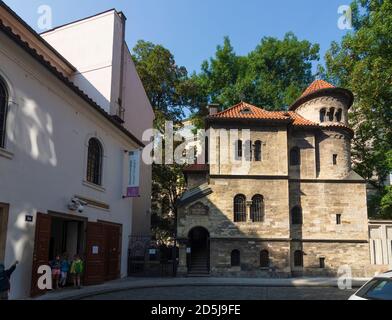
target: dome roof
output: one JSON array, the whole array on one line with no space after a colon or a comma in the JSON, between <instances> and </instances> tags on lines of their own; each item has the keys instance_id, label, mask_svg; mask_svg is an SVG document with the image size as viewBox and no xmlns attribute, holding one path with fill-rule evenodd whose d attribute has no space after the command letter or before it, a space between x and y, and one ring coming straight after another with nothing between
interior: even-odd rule
<instances>
[{"instance_id":1,"label":"dome roof","mask_svg":"<svg viewBox=\"0 0 392 320\"><path fill-rule=\"evenodd\" d=\"M316 80L311 83L297 100L290 106L289 110L293 111L299 107L302 104L314 98L322 95L326 95L335 93L336 94L340 94L346 97L348 101L348 108L350 108L353 102L354 98L352 92L346 89L336 87L329 83L323 80Z\"/></svg>"}]
</instances>

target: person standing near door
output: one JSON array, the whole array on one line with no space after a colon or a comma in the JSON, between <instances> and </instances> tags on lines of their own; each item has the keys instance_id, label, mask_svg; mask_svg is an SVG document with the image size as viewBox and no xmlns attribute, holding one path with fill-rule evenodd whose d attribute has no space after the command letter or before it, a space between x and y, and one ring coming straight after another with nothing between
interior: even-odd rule
<instances>
[{"instance_id":1,"label":"person standing near door","mask_svg":"<svg viewBox=\"0 0 392 320\"><path fill-rule=\"evenodd\" d=\"M15 270L18 263L18 261L16 261L10 268L6 270L4 264L0 263L0 300L8 300L11 286L10 285L10 279L12 274Z\"/></svg>"}]
</instances>

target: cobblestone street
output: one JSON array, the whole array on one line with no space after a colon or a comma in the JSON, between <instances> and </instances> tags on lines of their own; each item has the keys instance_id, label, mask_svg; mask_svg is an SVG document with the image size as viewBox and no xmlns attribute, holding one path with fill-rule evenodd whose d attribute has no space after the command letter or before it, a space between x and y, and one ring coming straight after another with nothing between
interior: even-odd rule
<instances>
[{"instance_id":1,"label":"cobblestone street","mask_svg":"<svg viewBox=\"0 0 392 320\"><path fill-rule=\"evenodd\" d=\"M85 300L347 300L356 290L342 290L332 287L247 287L225 286L180 286L178 287L141 288L98 295L86 298Z\"/></svg>"}]
</instances>

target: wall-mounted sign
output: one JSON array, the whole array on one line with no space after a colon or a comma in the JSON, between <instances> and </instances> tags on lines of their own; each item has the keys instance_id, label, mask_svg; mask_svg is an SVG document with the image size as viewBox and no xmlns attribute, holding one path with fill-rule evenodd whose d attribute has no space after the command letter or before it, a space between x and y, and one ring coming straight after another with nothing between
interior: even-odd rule
<instances>
[{"instance_id":1,"label":"wall-mounted sign","mask_svg":"<svg viewBox=\"0 0 392 320\"><path fill-rule=\"evenodd\" d=\"M156 253L156 249L149 249L149 254L151 255L155 255Z\"/></svg>"},{"instance_id":2,"label":"wall-mounted sign","mask_svg":"<svg viewBox=\"0 0 392 320\"><path fill-rule=\"evenodd\" d=\"M92 254L97 255L99 254L99 246L93 246L92 249Z\"/></svg>"},{"instance_id":3,"label":"wall-mounted sign","mask_svg":"<svg viewBox=\"0 0 392 320\"><path fill-rule=\"evenodd\" d=\"M140 164L141 152L138 150L134 151L130 151L128 154L129 158L129 166L128 164L129 170L129 180L128 184L126 197L139 197L140 195L139 185L140 181Z\"/></svg>"},{"instance_id":4,"label":"wall-mounted sign","mask_svg":"<svg viewBox=\"0 0 392 320\"><path fill-rule=\"evenodd\" d=\"M25 217L25 221L27 222L31 222L29 223L33 222L33 216L31 215L26 215Z\"/></svg>"}]
</instances>

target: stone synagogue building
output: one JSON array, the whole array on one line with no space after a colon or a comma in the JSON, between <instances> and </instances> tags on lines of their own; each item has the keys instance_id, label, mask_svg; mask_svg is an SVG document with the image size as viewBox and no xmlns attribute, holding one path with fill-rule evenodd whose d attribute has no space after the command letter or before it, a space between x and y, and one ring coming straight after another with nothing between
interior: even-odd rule
<instances>
[{"instance_id":1,"label":"stone synagogue building","mask_svg":"<svg viewBox=\"0 0 392 320\"><path fill-rule=\"evenodd\" d=\"M210 139L207 147L209 154L216 151L217 155L215 163L188 165L184 171L188 187L180 199L177 226L180 249L179 273L222 275L268 276L272 273L282 276L316 275L336 276L340 267L347 265L351 266L353 276L362 276L373 272L370 262L365 180L351 169L350 143L354 132L348 125L348 112L353 102L353 94L345 89L337 88L322 80L315 80L287 111L273 112L242 102L220 113L217 105L209 106L210 113L206 120L206 129L227 129L229 137L232 129L238 129L238 137L233 146L223 144L219 137ZM238 164L221 161L227 152L233 152L237 161L247 157L250 162L249 168L245 173L237 168ZM250 134L244 135L246 128Z\"/></svg>"}]
</instances>

